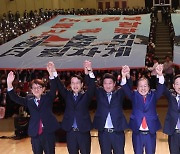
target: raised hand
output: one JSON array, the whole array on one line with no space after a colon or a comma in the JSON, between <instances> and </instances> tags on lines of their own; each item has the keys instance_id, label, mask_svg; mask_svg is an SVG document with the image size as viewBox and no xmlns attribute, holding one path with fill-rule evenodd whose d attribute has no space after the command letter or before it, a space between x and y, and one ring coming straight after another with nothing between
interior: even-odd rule
<instances>
[{"instance_id":1,"label":"raised hand","mask_svg":"<svg viewBox=\"0 0 180 154\"><path fill-rule=\"evenodd\" d=\"M156 68L156 71L159 76L162 76L163 74L163 64L158 64Z\"/></svg>"},{"instance_id":2,"label":"raised hand","mask_svg":"<svg viewBox=\"0 0 180 154\"><path fill-rule=\"evenodd\" d=\"M86 60L85 60L83 65L85 73L85 74L89 74L87 73L92 72L92 63L90 61Z\"/></svg>"},{"instance_id":3,"label":"raised hand","mask_svg":"<svg viewBox=\"0 0 180 154\"><path fill-rule=\"evenodd\" d=\"M51 62L48 62L47 66L47 70L50 76L53 76L53 72L56 72L55 66L53 62L49 61Z\"/></svg>"},{"instance_id":4,"label":"raised hand","mask_svg":"<svg viewBox=\"0 0 180 154\"><path fill-rule=\"evenodd\" d=\"M7 79L7 86L8 88L12 88L13 86L12 85L13 80L14 82L15 76L14 74L13 71L10 71L8 74Z\"/></svg>"},{"instance_id":5,"label":"raised hand","mask_svg":"<svg viewBox=\"0 0 180 154\"><path fill-rule=\"evenodd\" d=\"M129 66L125 65L126 66L122 66L121 75L122 73L122 78L124 78L128 77L129 79L130 70Z\"/></svg>"}]
</instances>

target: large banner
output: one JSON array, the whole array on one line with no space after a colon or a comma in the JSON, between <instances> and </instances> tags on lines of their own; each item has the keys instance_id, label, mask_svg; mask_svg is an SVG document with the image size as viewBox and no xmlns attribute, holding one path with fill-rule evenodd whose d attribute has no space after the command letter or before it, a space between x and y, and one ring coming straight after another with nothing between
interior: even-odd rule
<instances>
[{"instance_id":1,"label":"large banner","mask_svg":"<svg viewBox=\"0 0 180 154\"><path fill-rule=\"evenodd\" d=\"M68 70L73 69L82 69L82 65L85 59L92 61L93 67L95 69L109 69L118 68L124 65L128 65L131 67L145 67L145 58L150 26L150 14L145 15L128 16L126 15L110 15L76 16L72 15L62 16L58 16L27 33L7 43L0 46L0 68L11 68L9 69L17 68L21 69L30 68L45 68L48 61L53 61L58 69Z\"/></svg>"},{"instance_id":2,"label":"large banner","mask_svg":"<svg viewBox=\"0 0 180 154\"><path fill-rule=\"evenodd\" d=\"M175 37L174 50L174 58L173 60L174 64L179 65L180 65L180 14L171 14L173 24L175 33Z\"/></svg>"}]
</instances>

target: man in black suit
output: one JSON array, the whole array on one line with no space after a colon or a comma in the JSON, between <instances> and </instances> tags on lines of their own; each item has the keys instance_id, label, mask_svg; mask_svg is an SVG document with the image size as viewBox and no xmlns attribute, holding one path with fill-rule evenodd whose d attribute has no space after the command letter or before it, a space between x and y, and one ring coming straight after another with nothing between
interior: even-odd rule
<instances>
[{"instance_id":1,"label":"man in black suit","mask_svg":"<svg viewBox=\"0 0 180 154\"><path fill-rule=\"evenodd\" d=\"M102 154L111 154L112 152L116 154L124 154L125 137L124 130L128 128L128 124L123 113L122 105L123 107L124 92L120 89L115 90L116 81L115 77L111 74L107 73L103 75L102 83L103 81L103 87L97 88L96 90L97 110L94 118L93 125L94 123L94 128L98 130L98 134L100 147L101 151Z\"/></svg>"},{"instance_id":2,"label":"man in black suit","mask_svg":"<svg viewBox=\"0 0 180 154\"><path fill-rule=\"evenodd\" d=\"M70 84L71 90L66 89L60 80L57 80L58 89L61 95L64 99L66 104L64 115L62 122L62 128L67 132L66 136L67 142L67 147L70 154L78 154L80 149L81 154L90 154L91 146L91 140L90 131L92 128L92 124L89 113L89 104L91 100L94 95L95 85L95 78L93 73L92 70L91 62L86 60L84 63L85 80L88 81L87 84L88 88L85 92L81 89L83 89L83 81L82 77L78 75L72 75ZM57 76L57 72L54 68L54 76Z\"/></svg>"},{"instance_id":3,"label":"man in black suit","mask_svg":"<svg viewBox=\"0 0 180 154\"><path fill-rule=\"evenodd\" d=\"M165 121L164 126L163 132L168 135L168 140L170 153L173 154L179 154L180 152L180 74L179 74L175 76L173 82L173 87L175 92L174 93L170 92L167 88L165 91L165 94L168 100L168 110Z\"/></svg>"},{"instance_id":4,"label":"man in black suit","mask_svg":"<svg viewBox=\"0 0 180 154\"><path fill-rule=\"evenodd\" d=\"M7 80L8 93L11 99L15 102L28 108L30 113L30 118L28 130L28 134L31 138L32 149L34 153L35 154L43 154L43 150L46 154L55 154L55 136L54 132L59 128L59 124L52 112L52 107L55 96L56 88L57 88L55 79L52 78L54 78L51 70L53 62L49 62L47 66L47 69L49 73L50 77L50 85L51 83L50 91L45 94L44 93L45 89L45 85L43 81L39 79L36 79L31 82L31 90L33 95L32 96L22 97L17 95L13 89L13 85L12 84L15 78L15 74L11 71L8 75Z\"/></svg>"}]
</instances>

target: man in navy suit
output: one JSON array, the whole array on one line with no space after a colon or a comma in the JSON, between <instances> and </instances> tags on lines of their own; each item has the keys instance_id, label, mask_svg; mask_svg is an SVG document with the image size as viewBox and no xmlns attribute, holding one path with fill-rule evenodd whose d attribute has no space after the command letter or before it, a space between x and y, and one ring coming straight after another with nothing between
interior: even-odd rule
<instances>
[{"instance_id":1,"label":"man in navy suit","mask_svg":"<svg viewBox=\"0 0 180 154\"><path fill-rule=\"evenodd\" d=\"M123 66L122 73L122 88L132 103L132 113L130 117L130 121L129 125L133 132L132 137L133 146L135 154L143 154L145 149L146 154L155 154L156 142L156 131L160 129L161 125L158 116L157 117L156 106L157 100L160 98L163 93L164 89L164 77L162 73L163 69L163 65L159 65L156 67L156 71L158 75L159 81L158 87L157 87L156 91L154 91L150 90L149 83L147 78L141 78L138 80L137 87L137 91L132 91L126 83L126 77L130 72L130 70L128 66Z\"/></svg>"},{"instance_id":2,"label":"man in navy suit","mask_svg":"<svg viewBox=\"0 0 180 154\"><path fill-rule=\"evenodd\" d=\"M70 154L78 154L80 150L81 154L90 154L91 148L91 140L90 131L92 128L92 124L89 113L89 104L91 100L94 95L95 87L95 78L93 73L92 70L91 62L86 60L84 63L85 80L89 82L87 84L88 88L87 91L83 92L83 79L81 76L77 75L73 75L71 78L71 82L70 84L71 90L66 89L59 79L58 81L57 79L58 90L64 99L66 103L66 106L63 119L62 122L62 128L66 131L67 147ZM57 75L55 68L54 69L54 76L58 76Z\"/></svg>"},{"instance_id":3,"label":"man in navy suit","mask_svg":"<svg viewBox=\"0 0 180 154\"><path fill-rule=\"evenodd\" d=\"M120 89L115 89L116 84L116 80L114 76L112 74L106 73L103 77L102 79L103 87L97 88L96 90L96 94L97 108L93 122L94 128L98 130L98 135L101 152L103 154L111 154L113 150L113 154L124 154L125 137L124 130L128 128L128 124L123 113L122 105L123 107L124 92Z\"/></svg>"},{"instance_id":4,"label":"man in navy suit","mask_svg":"<svg viewBox=\"0 0 180 154\"><path fill-rule=\"evenodd\" d=\"M165 121L164 126L163 132L168 135L169 150L171 154L180 154L180 74L179 74L175 76L173 82L174 93L170 92L167 88L165 90L165 94L168 99L168 110Z\"/></svg>"},{"instance_id":5,"label":"man in navy suit","mask_svg":"<svg viewBox=\"0 0 180 154\"><path fill-rule=\"evenodd\" d=\"M7 80L8 93L11 99L17 103L21 105L25 106L29 109L30 115L30 120L28 129L28 133L31 138L32 149L34 153L35 154L43 154L43 150L46 154L55 154L55 136L54 132L59 128L59 124L52 112L52 107L55 96L56 88L57 88L55 79L52 78L54 78L51 70L52 66L52 62L48 62L47 69L49 73L50 77L50 85L51 83L50 91L45 94L44 93L45 89L45 85L43 81L39 79L36 79L31 82L31 90L33 95L32 96L22 97L19 96L14 92L12 84L15 78L15 74L11 71L8 75Z\"/></svg>"}]
</instances>

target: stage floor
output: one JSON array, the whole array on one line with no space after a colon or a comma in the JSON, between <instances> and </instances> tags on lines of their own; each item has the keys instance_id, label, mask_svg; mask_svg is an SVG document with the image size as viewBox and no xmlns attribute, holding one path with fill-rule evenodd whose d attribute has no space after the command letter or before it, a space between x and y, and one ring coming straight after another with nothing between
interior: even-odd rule
<instances>
[{"instance_id":1,"label":"stage floor","mask_svg":"<svg viewBox=\"0 0 180 154\"><path fill-rule=\"evenodd\" d=\"M30 137L19 140L9 139L0 139L0 154L32 154L31 144L30 141ZM169 154L167 139L167 136L160 131L158 131L157 134L157 139L156 154ZM92 137L92 141L91 152L93 154L100 154L100 150L97 135L97 131L93 130L91 133ZM132 132L130 131L126 131L125 134L126 138L125 149L125 154L133 154L133 150L131 138ZM57 154L68 154L67 150L66 143L57 143L56 146L55 150ZM0 132L0 136L12 136L15 134L12 132Z\"/></svg>"},{"instance_id":2,"label":"stage floor","mask_svg":"<svg viewBox=\"0 0 180 154\"><path fill-rule=\"evenodd\" d=\"M8 139L0 139L0 154L32 154L31 144L30 142L30 138L25 138L20 140ZM9 137L14 136L14 120L13 118L10 118L6 119L0 119L0 136L7 136ZM163 134L161 130L157 132L157 137L156 154L169 154L168 144L167 139L167 135ZM164 121L167 110L167 100L165 99L160 99L160 101L158 101L157 110L162 126L164 125ZM98 135L96 130L92 130L91 133L92 138L91 149L91 154L100 154L100 151L97 134ZM126 140L125 147L125 154L134 154L133 150L131 138L132 136L132 132L127 130L125 133ZM68 154L67 150L66 143L57 143L56 145L56 149L55 149L57 154ZM124 114L125 114L127 120L129 120L131 110L124 110ZM63 115L59 115L57 116L58 122L62 120ZM91 113L92 119L94 115L94 111L90 111Z\"/></svg>"}]
</instances>

